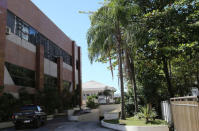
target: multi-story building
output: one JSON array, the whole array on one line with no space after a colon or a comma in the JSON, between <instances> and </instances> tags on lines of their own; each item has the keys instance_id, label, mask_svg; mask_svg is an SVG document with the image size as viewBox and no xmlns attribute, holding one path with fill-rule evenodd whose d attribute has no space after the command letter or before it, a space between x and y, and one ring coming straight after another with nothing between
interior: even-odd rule
<instances>
[{"instance_id":1,"label":"multi-story building","mask_svg":"<svg viewBox=\"0 0 199 131\"><path fill-rule=\"evenodd\" d=\"M53 87L58 88L60 92L65 88L67 88L72 92L70 93L79 92L77 97L81 103L81 88L82 84L81 79L81 48L75 44L75 42L65 35L56 25L29 0L0 0L0 86L4 88L4 92L10 93L17 97L19 88L25 88L28 92L33 93L44 88Z\"/></svg>"}]
</instances>

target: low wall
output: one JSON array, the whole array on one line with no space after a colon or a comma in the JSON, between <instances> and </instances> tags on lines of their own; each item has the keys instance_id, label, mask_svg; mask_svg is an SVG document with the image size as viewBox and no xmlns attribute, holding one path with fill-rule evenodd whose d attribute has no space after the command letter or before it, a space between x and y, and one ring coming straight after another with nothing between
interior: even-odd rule
<instances>
[{"instance_id":1,"label":"low wall","mask_svg":"<svg viewBox=\"0 0 199 131\"><path fill-rule=\"evenodd\" d=\"M106 112L108 113L104 113L104 120L112 120L119 119L119 112Z\"/></svg>"},{"instance_id":2,"label":"low wall","mask_svg":"<svg viewBox=\"0 0 199 131\"><path fill-rule=\"evenodd\" d=\"M126 126L117 124L113 124L107 123L102 120L101 123L102 126L108 128L120 131L169 131L169 130L168 126L164 125L166 126L163 125L157 126Z\"/></svg>"},{"instance_id":3,"label":"low wall","mask_svg":"<svg viewBox=\"0 0 199 131\"><path fill-rule=\"evenodd\" d=\"M99 108L100 112L99 113L100 116L104 116L105 113L113 111L121 112L121 104L110 104L108 105L100 105Z\"/></svg>"},{"instance_id":4,"label":"low wall","mask_svg":"<svg viewBox=\"0 0 199 131\"><path fill-rule=\"evenodd\" d=\"M177 131L198 131L199 127L199 102L199 98L195 96L189 96L187 97L171 98L171 106L173 118L174 123L174 127L176 130Z\"/></svg>"},{"instance_id":5,"label":"low wall","mask_svg":"<svg viewBox=\"0 0 199 131\"><path fill-rule=\"evenodd\" d=\"M94 109L90 111L92 112L90 113L88 113L77 116L68 116L68 120L73 121L99 121L99 109Z\"/></svg>"}]
</instances>

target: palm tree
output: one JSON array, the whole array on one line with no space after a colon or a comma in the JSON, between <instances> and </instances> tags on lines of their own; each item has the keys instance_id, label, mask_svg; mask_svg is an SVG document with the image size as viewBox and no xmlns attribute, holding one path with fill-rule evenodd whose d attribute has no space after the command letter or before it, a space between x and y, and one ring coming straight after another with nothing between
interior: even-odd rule
<instances>
[{"instance_id":1,"label":"palm tree","mask_svg":"<svg viewBox=\"0 0 199 131\"><path fill-rule=\"evenodd\" d=\"M111 58L110 54L112 53L110 52L114 52L117 54L119 63L119 74L121 91L122 105L122 110L121 115L122 119L125 119L124 104L124 91L123 72L123 65L122 56L123 58L122 49L122 37L120 15L121 17L119 5L120 0L115 0L108 3L107 3L96 12L90 17L91 21L91 26L87 34L88 49L89 53L89 57L91 61L92 62L100 57Z\"/></svg>"}]
</instances>

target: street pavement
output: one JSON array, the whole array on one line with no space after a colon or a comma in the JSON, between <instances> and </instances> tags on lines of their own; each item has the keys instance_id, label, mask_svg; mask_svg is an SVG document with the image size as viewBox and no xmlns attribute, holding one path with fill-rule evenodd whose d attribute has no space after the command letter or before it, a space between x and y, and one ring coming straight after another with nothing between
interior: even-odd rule
<instances>
[{"instance_id":1,"label":"street pavement","mask_svg":"<svg viewBox=\"0 0 199 131\"><path fill-rule=\"evenodd\" d=\"M37 129L32 129L27 127L21 130L17 130L20 131L113 131L113 130L101 127L100 123L98 122L69 122L67 121L63 118L58 118L51 121L47 121L49 122L44 126L41 127ZM0 129L0 131L15 131L15 129L13 128L10 128L6 129Z\"/></svg>"},{"instance_id":2,"label":"street pavement","mask_svg":"<svg viewBox=\"0 0 199 131\"><path fill-rule=\"evenodd\" d=\"M66 122L68 123L64 123L61 127L60 125L59 127L54 130L56 131L113 131L113 130L101 127L99 122Z\"/></svg>"}]
</instances>

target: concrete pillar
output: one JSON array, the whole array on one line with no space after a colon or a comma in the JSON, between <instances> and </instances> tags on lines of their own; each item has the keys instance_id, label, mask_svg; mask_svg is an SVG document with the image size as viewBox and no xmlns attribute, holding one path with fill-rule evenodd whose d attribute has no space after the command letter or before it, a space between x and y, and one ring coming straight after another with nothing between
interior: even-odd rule
<instances>
[{"instance_id":1,"label":"concrete pillar","mask_svg":"<svg viewBox=\"0 0 199 131\"><path fill-rule=\"evenodd\" d=\"M59 92L61 93L63 89L63 59L64 58L61 57L57 58L57 81Z\"/></svg>"},{"instance_id":2,"label":"concrete pillar","mask_svg":"<svg viewBox=\"0 0 199 131\"><path fill-rule=\"evenodd\" d=\"M4 70L5 56L5 52L6 36L6 25L7 9L7 4L6 0L0 0L0 86L4 86Z\"/></svg>"},{"instance_id":3,"label":"concrete pillar","mask_svg":"<svg viewBox=\"0 0 199 131\"><path fill-rule=\"evenodd\" d=\"M37 44L36 53L36 88L41 91L44 87L44 46L39 44Z\"/></svg>"},{"instance_id":4,"label":"concrete pillar","mask_svg":"<svg viewBox=\"0 0 199 131\"><path fill-rule=\"evenodd\" d=\"M82 65L81 52L81 47L78 47L78 68L79 66L78 71L78 76L79 90L80 95L79 98L79 105L81 108L82 104Z\"/></svg>"},{"instance_id":5,"label":"concrete pillar","mask_svg":"<svg viewBox=\"0 0 199 131\"><path fill-rule=\"evenodd\" d=\"M73 92L74 92L76 85L76 76L75 78L76 72L75 74L76 70L76 65L75 52L75 48L76 44L75 46L75 41L72 41L72 80L73 88Z\"/></svg>"}]
</instances>

